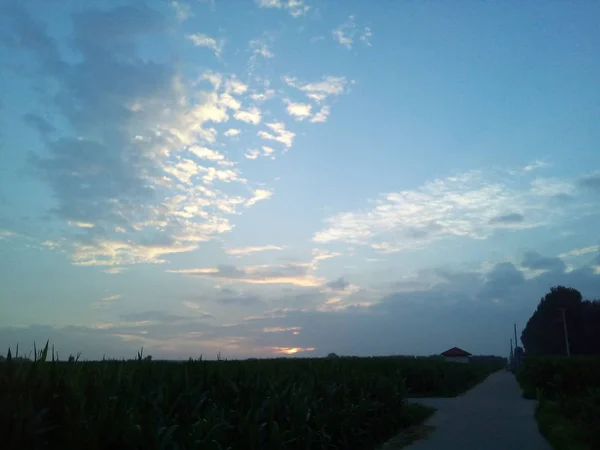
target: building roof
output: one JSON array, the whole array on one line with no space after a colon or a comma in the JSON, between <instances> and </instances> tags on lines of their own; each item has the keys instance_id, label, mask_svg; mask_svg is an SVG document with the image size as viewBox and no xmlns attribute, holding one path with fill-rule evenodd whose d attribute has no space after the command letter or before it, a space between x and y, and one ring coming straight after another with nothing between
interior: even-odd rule
<instances>
[{"instance_id":1,"label":"building roof","mask_svg":"<svg viewBox=\"0 0 600 450\"><path fill-rule=\"evenodd\" d=\"M443 356L450 357L460 357L471 356L471 353L468 352L457 347L454 347L440 354Z\"/></svg>"}]
</instances>

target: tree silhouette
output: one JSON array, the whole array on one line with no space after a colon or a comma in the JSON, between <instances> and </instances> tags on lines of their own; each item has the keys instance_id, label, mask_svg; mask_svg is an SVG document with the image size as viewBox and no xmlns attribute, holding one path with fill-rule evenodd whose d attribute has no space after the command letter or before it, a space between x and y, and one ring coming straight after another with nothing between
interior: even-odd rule
<instances>
[{"instance_id":1,"label":"tree silhouette","mask_svg":"<svg viewBox=\"0 0 600 450\"><path fill-rule=\"evenodd\" d=\"M529 320L521 335L521 340L525 348L526 353L532 355L567 355L567 349L563 319L563 310L568 336L570 354L574 355L589 354L600 354L600 301L583 301L581 293L575 289L562 286L551 287L551 291L541 299L536 310Z\"/></svg>"}]
</instances>

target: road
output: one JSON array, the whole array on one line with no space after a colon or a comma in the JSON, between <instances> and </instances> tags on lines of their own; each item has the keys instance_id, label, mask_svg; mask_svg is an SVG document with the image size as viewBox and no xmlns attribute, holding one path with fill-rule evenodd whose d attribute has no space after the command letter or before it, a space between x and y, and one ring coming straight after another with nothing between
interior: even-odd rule
<instances>
[{"instance_id":1,"label":"road","mask_svg":"<svg viewBox=\"0 0 600 450\"><path fill-rule=\"evenodd\" d=\"M436 427L427 437L414 443L405 448L412 450L551 450L550 446L539 432L534 416L536 401L522 399L520 389L514 376L509 372L502 370L491 375L483 382L464 394L454 398L433 398L409 399L410 402L416 402L435 407L438 411L424 424Z\"/></svg>"}]
</instances>

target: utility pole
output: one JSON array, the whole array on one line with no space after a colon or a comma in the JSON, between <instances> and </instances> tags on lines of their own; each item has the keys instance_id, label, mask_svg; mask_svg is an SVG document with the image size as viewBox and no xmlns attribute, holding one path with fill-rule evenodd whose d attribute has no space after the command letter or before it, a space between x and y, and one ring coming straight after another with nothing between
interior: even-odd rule
<instances>
[{"instance_id":1,"label":"utility pole","mask_svg":"<svg viewBox=\"0 0 600 450\"><path fill-rule=\"evenodd\" d=\"M562 316L563 326L565 339L566 351L567 356L570 356L570 347L569 343L567 326L566 322L566 318L565 314L566 308L558 308L561 310Z\"/></svg>"},{"instance_id":2,"label":"utility pole","mask_svg":"<svg viewBox=\"0 0 600 450\"><path fill-rule=\"evenodd\" d=\"M513 348L513 341L511 337L510 342L510 351L509 364L510 370L513 370L514 361Z\"/></svg>"},{"instance_id":3,"label":"utility pole","mask_svg":"<svg viewBox=\"0 0 600 450\"><path fill-rule=\"evenodd\" d=\"M514 329L515 349L518 346L517 335L516 322L514 325Z\"/></svg>"}]
</instances>

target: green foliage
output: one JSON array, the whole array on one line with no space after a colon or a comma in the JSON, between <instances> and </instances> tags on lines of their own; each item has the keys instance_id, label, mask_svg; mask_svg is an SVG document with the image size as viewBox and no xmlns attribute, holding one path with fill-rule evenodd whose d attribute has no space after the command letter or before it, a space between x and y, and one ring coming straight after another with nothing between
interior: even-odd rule
<instances>
[{"instance_id":1,"label":"green foliage","mask_svg":"<svg viewBox=\"0 0 600 450\"><path fill-rule=\"evenodd\" d=\"M556 450L569 449L600 449L600 357L526 357L522 370L517 375L525 396L536 397L539 401L537 416L540 429Z\"/></svg>"},{"instance_id":2,"label":"green foliage","mask_svg":"<svg viewBox=\"0 0 600 450\"><path fill-rule=\"evenodd\" d=\"M266 449L366 449L376 447L402 429L423 420L430 411L410 409L404 399L408 394L454 395L470 387L498 368L492 364L462 364L394 358L279 359L267 360L162 362L146 360L140 350L136 360L86 362L47 360L48 345L43 350L34 350L34 363L0 362L0 440L3 449L100 449L109 448L132 449Z\"/></svg>"}]
</instances>

